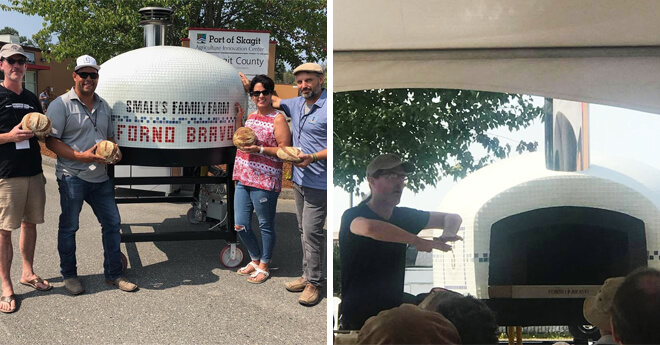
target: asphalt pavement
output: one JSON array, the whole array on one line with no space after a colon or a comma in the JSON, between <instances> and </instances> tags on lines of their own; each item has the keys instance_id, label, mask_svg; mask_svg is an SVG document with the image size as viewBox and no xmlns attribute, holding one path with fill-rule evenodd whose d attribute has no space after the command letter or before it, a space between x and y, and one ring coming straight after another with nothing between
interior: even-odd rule
<instances>
[{"instance_id":1,"label":"asphalt pavement","mask_svg":"<svg viewBox=\"0 0 660 345\"><path fill-rule=\"evenodd\" d=\"M297 302L298 294L285 291L284 282L300 276L301 250L293 200L281 198L278 203L276 221L277 241L272 262L279 268L273 271L270 279L262 284L253 284L221 264L220 252L227 244L222 240L122 243L122 251L128 258L126 277L141 287L134 293L123 292L104 283L101 229L88 204L82 210L77 240L78 273L86 289L84 295L72 296L65 291L59 271L59 257L57 253L57 224L60 211L59 198L53 167L45 164L44 173L47 178L46 223L39 226L34 271L55 286L51 291L39 292L19 284L21 260L18 244L19 230L12 233L14 253L11 275L18 300L18 310L12 314L0 314L0 344L325 344L327 303L324 289L322 302L313 307L304 307ZM119 204L123 231L138 232L195 231L208 229L209 224L192 225L188 223L185 216L190 204L157 203L153 204ZM246 249L241 245L245 255L243 265L249 260Z\"/></svg>"}]
</instances>

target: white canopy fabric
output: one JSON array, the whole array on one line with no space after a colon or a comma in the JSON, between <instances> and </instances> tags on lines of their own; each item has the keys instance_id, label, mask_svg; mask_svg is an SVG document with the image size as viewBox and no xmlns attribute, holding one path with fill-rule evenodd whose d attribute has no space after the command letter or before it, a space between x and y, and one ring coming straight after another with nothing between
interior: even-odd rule
<instances>
[{"instance_id":1,"label":"white canopy fabric","mask_svg":"<svg viewBox=\"0 0 660 345\"><path fill-rule=\"evenodd\" d=\"M655 14L660 12L660 1L635 0L402 0L335 0L333 8L333 91L343 91L379 88L446 88L518 93L617 106L660 114L660 21Z\"/></svg>"}]
</instances>

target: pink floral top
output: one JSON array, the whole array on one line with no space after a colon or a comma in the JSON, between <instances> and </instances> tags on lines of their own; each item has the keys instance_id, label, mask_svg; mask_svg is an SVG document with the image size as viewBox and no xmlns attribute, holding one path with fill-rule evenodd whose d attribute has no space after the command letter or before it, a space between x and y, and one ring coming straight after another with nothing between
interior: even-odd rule
<instances>
[{"instance_id":1,"label":"pink floral top","mask_svg":"<svg viewBox=\"0 0 660 345\"><path fill-rule=\"evenodd\" d=\"M280 192L282 180L282 162L279 158L264 155L256 153L252 154L237 150L234 167L233 176L233 180L238 180L243 185L270 191ZM267 147L278 147L274 134L274 121L279 112L276 111L267 115L260 115L256 112L250 115L244 126L252 129L255 133L258 139L256 145Z\"/></svg>"}]
</instances>

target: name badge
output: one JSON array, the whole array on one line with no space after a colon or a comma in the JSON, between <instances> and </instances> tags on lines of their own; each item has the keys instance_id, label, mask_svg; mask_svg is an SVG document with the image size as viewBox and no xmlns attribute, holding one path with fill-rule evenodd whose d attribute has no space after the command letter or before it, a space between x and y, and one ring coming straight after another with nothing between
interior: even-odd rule
<instances>
[{"instance_id":1,"label":"name badge","mask_svg":"<svg viewBox=\"0 0 660 345\"><path fill-rule=\"evenodd\" d=\"M14 143L16 144L16 150L28 149L30 148L30 144L29 140L25 140L23 141Z\"/></svg>"}]
</instances>

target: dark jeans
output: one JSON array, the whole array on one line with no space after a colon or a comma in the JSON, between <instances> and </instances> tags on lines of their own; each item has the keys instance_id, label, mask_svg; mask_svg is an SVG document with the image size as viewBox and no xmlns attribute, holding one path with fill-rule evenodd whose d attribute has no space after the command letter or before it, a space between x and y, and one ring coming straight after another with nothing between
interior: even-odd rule
<instances>
[{"instance_id":1,"label":"dark jeans","mask_svg":"<svg viewBox=\"0 0 660 345\"><path fill-rule=\"evenodd\" d=\"M310 283L316 286L320 286L324 284L326 277L326 232L323 228L327 214L327 190L304 187L294 183L294 197L297 208L297 217L299 230L301 234L301 243L303 251L302 276Z\"/></svg>"},{"instance_id":2,"label":"dark jeans","mask_svg":"<svg viewBox=\"0 0 660 345\"><path fill-rule=\"evenodd\" d=\"M123 267L121 259L120 244L121 240L120 227L121 220L115 199L114 184L111 179L101 183L90 183L73 176L64 176L58 181L62 214L60 215L58 237L58 250L60 258L61 273L64 279L77 277L76 256L76 242L75 238L76 232L79 228L79 217L84 201L89 204L101 225L102 229L102 240L104 252L104 275L106 279L113 280L121 276Z\"/></svg>"}]
</instances>

